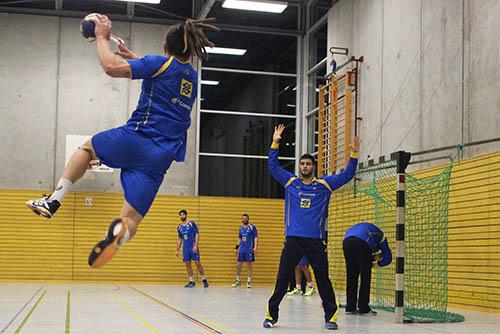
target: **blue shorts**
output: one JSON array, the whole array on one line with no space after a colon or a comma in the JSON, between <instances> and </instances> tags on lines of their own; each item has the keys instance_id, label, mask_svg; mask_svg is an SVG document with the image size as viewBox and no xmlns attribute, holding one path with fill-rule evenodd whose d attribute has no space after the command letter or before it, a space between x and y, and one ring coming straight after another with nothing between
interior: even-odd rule
<instances>
[{"instance_id":1,"label":"blue shorts","mask_svg":"<svg viewBox=\"0 0 500 334\"><path fill-rule=\"evenodd\" d=\"M238 258L237 261L240 262L255 262L255 258L254 253L253 251L247 252L240 251L238 254Z\"/></svg>"},{"instance_id":2,"label":"blue shorts","mask_svg":"<svg viewBox=\"0 0 500 334\"><path fill-rule=\"evenodd\" d=\"M307 259L305 255L300 259L300 260L298 264L299 265L306 266L304 265L309 265L308 259Z\"/></svg>"},{"instance_id":3,"label":"blue shorts","mask_svg":"<svg viewBox=\"0 0 500 334\"><path fill-rule=\"evenodd\" d=\"M188 250L183 250L183 260L184 262L195 261L200 261L200 256L199 249L196 253L192 251L192 249Z\"/></svg>"},{"instance_id":4,"label":"blue shorts","mask_svg":"<svg viewBox=\"0 0 500 334\"><path fill-rule=\"evenodd\" d=\"M124 193L125 200L144 217L152 204L166 172L173 160L174 154L166 148L158 145L150 138L140 133L124 127L120 127L98 133L92 137L92 144L97 157L100 161L110 167L121 169L121 181Z\"/></svg>"}]
</instances>

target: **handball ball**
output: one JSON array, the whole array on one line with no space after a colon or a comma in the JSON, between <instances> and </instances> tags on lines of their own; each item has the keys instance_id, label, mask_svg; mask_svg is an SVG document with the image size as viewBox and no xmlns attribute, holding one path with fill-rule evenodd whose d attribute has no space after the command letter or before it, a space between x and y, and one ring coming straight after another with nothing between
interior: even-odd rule
<instances>
[{"instance_id":1,"label":"handball ball","mask_svg":"<svg viewBox=\"0 0 500 334\"><path fill-rule=\"evenodd\" d=\"M97 18L97 14L95 13L91 13L93 14L89 14L82 19L80 23L80 30L84 38L91 42L95 41L95 24L93 21L89 20L94 17Z\"/></svg>"}]
</instances>

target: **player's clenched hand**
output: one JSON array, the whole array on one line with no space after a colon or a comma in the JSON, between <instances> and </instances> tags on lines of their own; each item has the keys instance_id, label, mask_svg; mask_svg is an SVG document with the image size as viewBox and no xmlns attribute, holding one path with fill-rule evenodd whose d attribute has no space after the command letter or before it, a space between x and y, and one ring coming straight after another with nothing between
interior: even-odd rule
<instances>
[{"instance_id":1,"label":"player's clenched hand","mask_svg":"<svg viewBox=\"0 0 500 334\"><path fill-rule=\"evenodd\" d=\"M103 37L107 40L109 40L111 34L111 30L112 24L110 19L105 15L100 14L96 14L95 18L94 16L89 19L95 23L95 33L96 37Z\"/></svg>"}]
</instances>

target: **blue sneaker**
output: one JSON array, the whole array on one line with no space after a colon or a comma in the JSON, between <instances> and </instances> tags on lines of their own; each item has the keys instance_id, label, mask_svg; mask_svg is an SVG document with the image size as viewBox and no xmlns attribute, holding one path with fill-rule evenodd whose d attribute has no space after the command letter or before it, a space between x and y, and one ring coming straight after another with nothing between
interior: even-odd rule
<instances>
[{"instance_id":1,"label":"blue sneaker","mask_svg":"<svg viewBox=\"0 0 500 334\"><path fill-rule=\"evenodd\" d=\"M191 281L184 286L186 288L194 288L196 284L195 282Z\"/></svg>"},{"instance_id":2,"label":"blue sneaker","mask_svg":"<svg viewBox=\"0 0 500 334\"><path fill-rule=\"evenodd\" d=\"M205 288L208 288L209 286L208 281L205 279L202 280L202 281Z\"/></svg>"},{"instance_id":3,"label":"blue sneaker","mask_svg":"<svg viewBox=\"0 0 500 334\"><path fill-rule=\"evenodd\" d=\"M329 330L337 330L338 328L338 326L336 322L329 321L325 323L325 328Z\"/></svg>"},{"instance_id":4,"label":"blue sneaker","mask_svg":"<svg viewBox=\"0 0 500 334\"><path fill-rule=\"evenodd\" d=\"M278 321L279 320L270 320L266 318L266 319L262 325L265 328L273 328L274 326Z\"/></svg>"}]
</instances>

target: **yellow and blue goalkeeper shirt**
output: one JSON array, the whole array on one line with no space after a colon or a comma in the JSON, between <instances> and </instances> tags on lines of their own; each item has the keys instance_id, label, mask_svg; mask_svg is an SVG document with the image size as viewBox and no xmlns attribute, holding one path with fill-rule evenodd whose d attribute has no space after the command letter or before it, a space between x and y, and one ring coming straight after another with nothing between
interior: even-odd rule
<instances>
[{"instance_id":1,"label":"yellow and blue goalkeeper shirt","mask_svg":"<svg viewBox=\"0 0 500 334\"><path fill-rule=\"evenodd\" d=\"M271 147L268 158L268 169L273 178L277 180L281 185L285 187L285 236L291 236L323 239L325 236L325 229L331 193L347 183L354 177L358 159L351 156L346 168L343 172L335 175L318 178L314 178L310 184L303 183L299 177L284 169L280 165L278 159L278 153L279 149Z\"/></svg>"}]
</instances>

